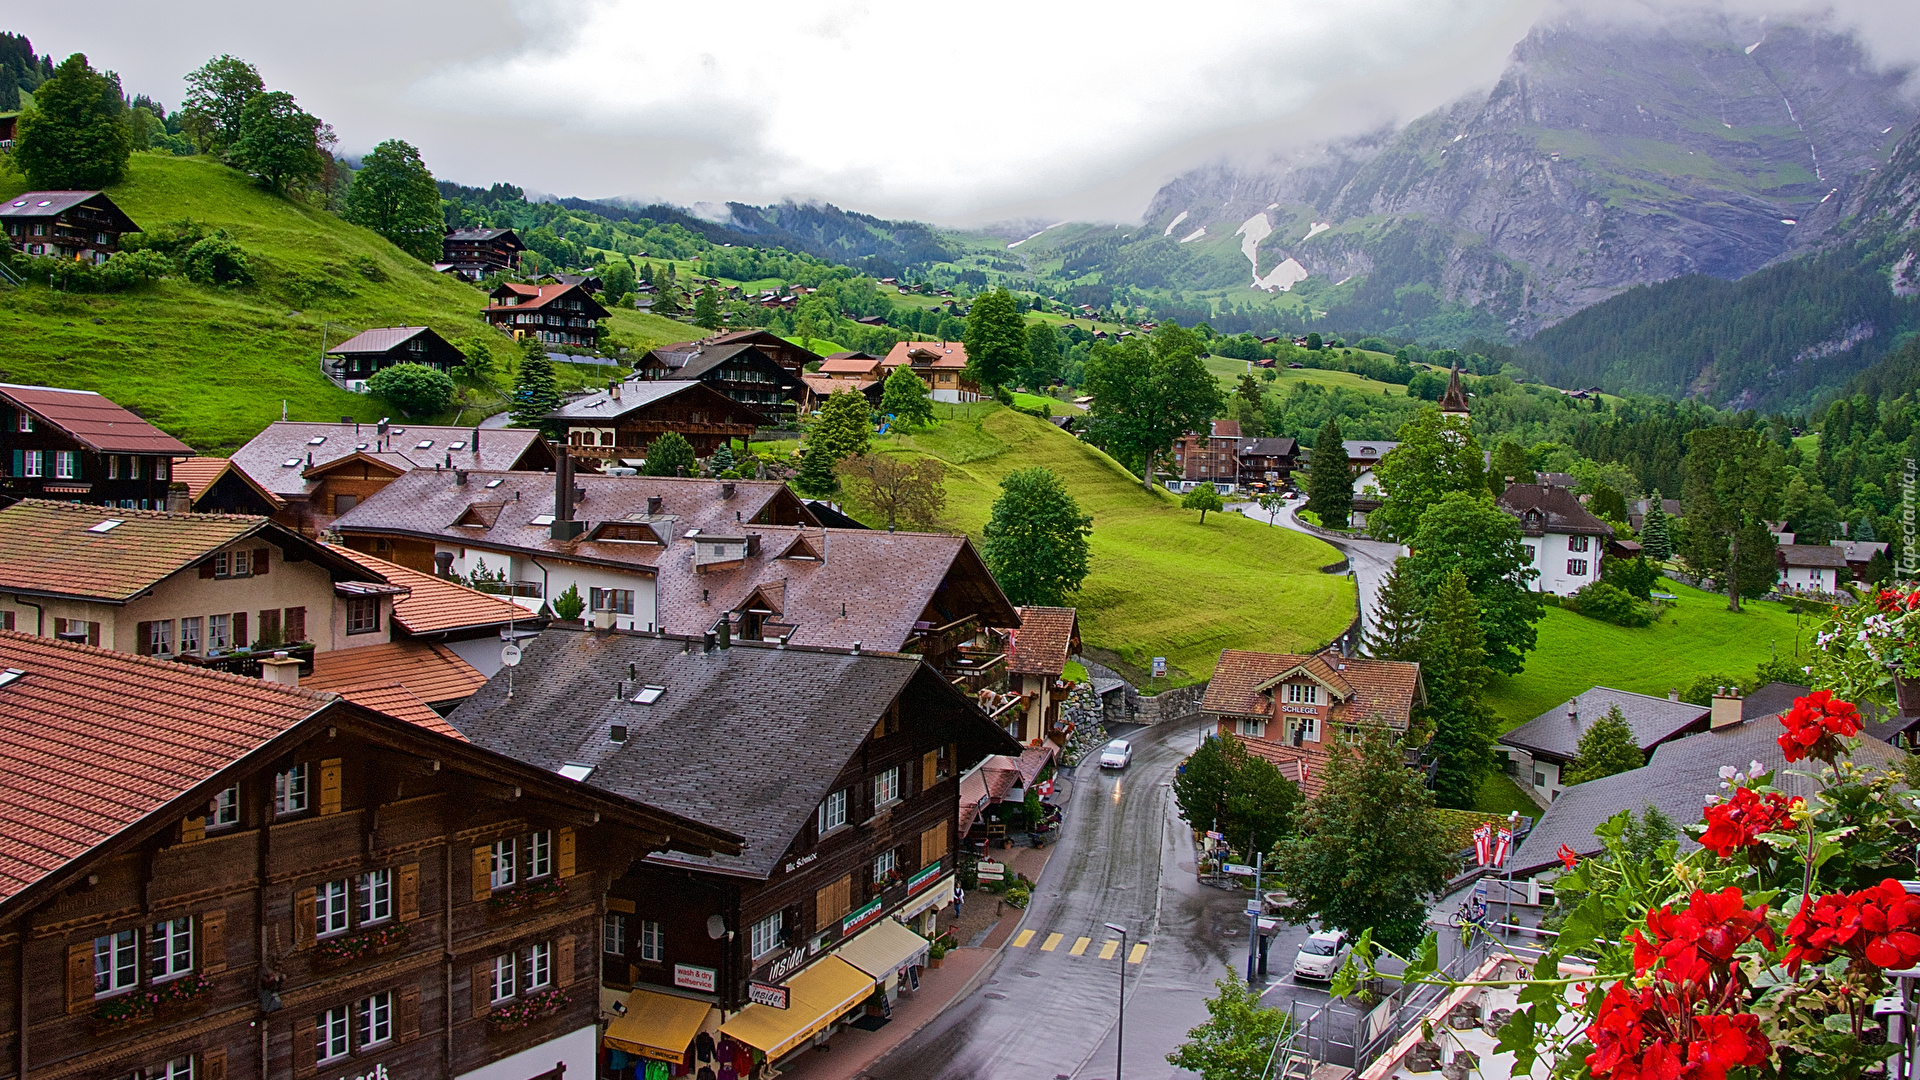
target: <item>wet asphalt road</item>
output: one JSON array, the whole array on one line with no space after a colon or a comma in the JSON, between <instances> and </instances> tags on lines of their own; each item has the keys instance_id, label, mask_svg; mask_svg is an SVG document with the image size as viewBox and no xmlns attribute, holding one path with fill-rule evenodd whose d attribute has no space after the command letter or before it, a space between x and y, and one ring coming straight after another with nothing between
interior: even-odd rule
<instances>
[{"instance_id":1,"label":"wet asphalt road","mask_svg":"<svg viewBox=\"0 0 1920 1080\"><path fill-rule=\"evenodd\" d=\"M1371 633L1373 613L1379 589L1401 551L1398 545L1380 541L1357 539L1326 540L1348 556L1351 569L1357 581L1366 630ZM1255 502L1229 501L1228 509L1241 511L1251 519L1302 532L1308 532L1294 518L1294 512L1305 505L1304 499L1290 501L1269 523L1269 514Z\"/></svg>"},{"instance_id":2,"label":"wet asphalt road","mask_svg":"<svg viewBox=\"0 0 1920 1080\"><path fill-rule=\"evenodd\" d=\"M1178 763L1196 744L1195 724L1136 730L1134 763L1124 772L1103 771L1088 762L1077 772L1060 843L1042 875L1023 928L1036 931L1024 949L1009 946L980 988L870 1070L870 1076L887 1080L959 1080L964 1077L1105 1080L1114 1076L1115 1020L1125 951L1100 960L1108 922L1128 928L1128 943L1147 942L1143 963L1126 965L1125 1077L1189 1076L1167 1065L1165 1057L1205 1015L1204 1001L1230 964L1244 973L1248 930L1244 892L1232 893L1196 883L1192 839L1175 814L1169 782ZM1285 928L1269 957L1274 968L1286 969L1305 929ZM1070 955L1079 937L1092 939L1082 956ZM1041 951L1053 933L1062 935L1054 951Z\"/></svg>"}]
</instances>

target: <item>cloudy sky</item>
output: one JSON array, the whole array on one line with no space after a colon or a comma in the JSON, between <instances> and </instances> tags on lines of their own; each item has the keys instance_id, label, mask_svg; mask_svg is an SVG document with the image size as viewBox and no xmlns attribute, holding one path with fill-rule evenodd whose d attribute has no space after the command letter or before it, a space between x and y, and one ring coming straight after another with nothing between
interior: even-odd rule
<instances>
[{"instance_id":1,"label":"cloudy sky","mask_svg":"<svg viewBox=\"0 0 1920 1080\"><path fill-rule=\"evenodd\" d=\"M397 137L418 145L438 177L479 185L505 180L542 193L671 201L825 199L856 210L955 224L1046 218L1136 220L1158 185L1193 164L1353 132L1413 116L1493 81L1513 46L1540 17L1559 17L1568 0L1218 0L1198 6L1118 0L1064 4L984 0L953 8L891 0L693 3L652 0L344 0L316 6L254 0L100 0L51 4L0 0L0 28L28 34L40 53L86 52L95 65L120 71L126 88L177 106L184 72L224 51L255 62L271 88L287 90L335 126L348 153ZM1836 0L1835 20L1860 27L1883 49L1920 48L1920 5L1882 0ZM1669 4L1587 0L1613 18L1661 18ZM1783 11L1819 0L1753 0Z\"/></svg>"}]
</instances>

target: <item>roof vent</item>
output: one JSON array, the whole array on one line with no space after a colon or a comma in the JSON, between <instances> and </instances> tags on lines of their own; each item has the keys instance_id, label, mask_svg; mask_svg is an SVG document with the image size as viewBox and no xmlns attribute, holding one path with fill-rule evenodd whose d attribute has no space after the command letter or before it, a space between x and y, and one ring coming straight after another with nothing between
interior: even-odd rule
<instances>
[{"instance_id":1,"label":"roof vent","mask_svg":"<svg viewBox=\"0 0 1920 1080\"><path fill-rule=\"evenodd\" d=\"M663 505L663 497L656 495L647 496L647 513L651 515L660 513Z\"/></svg>"},{"instance_id":2,"label":"roof vent","mask_svg":"<svg viewBox=\"0 0 1920 1080\"><path fill-rule=\"evenodd\" d=\"M106 519L90 527L86 530L91 533L102 534L109 532L124 523L122 519Z\"/></svg>"},{"instance_id":3,"label":"roof vent","mask_svg":"<svg viewBox=\"0 0 1920 1080\"><path fill-rule=\"evenodd\" d=\"M622 744L627 741L628 733L627 725L623 724L611 724L609 730L609 741L618 744Z\"/></svg>"},{"instance_id":4,"label":"roof vent","mask_svg":"<svg viewBox=\"0 0 1920 1080\"><path fill-rule=\"evenodd\" d=\"M1579 718L1579 709L1577 699L1570 699L1567 705L1567 718L1571 721L1577 722Z\"/></svg>"},{"instance_id":5,"label":"roof vent","mask_svg":"<svg viewBox=\"0 0 1920 1080\"><path fill-rule=\"evenodd\" d=\"M857 641L852 644L851 653L852 655L857 656L861 654L862 642Z\"/></svg>"},{"instance_id":6,"label":"roof vent","mask_svg":"<svg viewBox=\"0 0 1920 1080\"><path fill-rule=\"evenodd\" d=\"M730 499L734 497L736 487L735 483L729 481L721 483L721 497L724 499Z\"/></svg>"},{"instance_id":7,"label":"roof vent","mask_svg":"<svg viewBox=\"0 0 1920 1080\"><path fill-rule=\"evenodd\" d=\"M664 686L650 684L641 687L638 693L630 700L635 704L650 705L658 701L665 691Z\"/></svg>"}]
</instances>

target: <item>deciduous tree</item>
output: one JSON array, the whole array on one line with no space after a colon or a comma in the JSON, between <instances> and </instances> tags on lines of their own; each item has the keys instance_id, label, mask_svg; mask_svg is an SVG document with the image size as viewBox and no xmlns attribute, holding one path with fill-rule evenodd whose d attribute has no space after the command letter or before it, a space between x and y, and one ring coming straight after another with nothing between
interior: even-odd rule
<instances>
[{"instance_id":1,"label":"deciduous tree","mask_svg":"<svg viewBox=\"0 0 1920 1080\"><path fill-rule=\"evenodd\" d=\"M1618 705L1610 705L1605 714L1594 720L1582 734L1577 747L1575 760L1563 777L1563 783L1568 786L1643 767L1645 759Z\"/></svg>"},{"instance_id":2,"label":"deciduous tree","mask_svg":"<svg viewBox=\"0 0 1920 1080\"><path fill-rule=\"evenodd\" d=\"M1317 515L1325 528L1344 529L1348 527L1352 507L1353 481L1343 440L1343 434L1337 419L1330 416L1318 433L1311 455L1307 480L1307 509Z\"/></svg>"},{"instance_id":3,"label":"deciduous tree","mask_svg":"<svg viewBox=\"0 0 1920 1080\"><path fill-rule=\"evenodd\" d=\"M1530 484L1537 482L1528 461L1526 451L1516 443L1509 440L1503 440L1496 446L1487 474L1489 491L1496 498L1503 493L1508 482Z\"/></svg>"},{"instance_id":4,"label":"deciduous tree","mask_svg":"<svg viewBox=\"0 0 1920 1080\"><path fill-rule=\"evenodd\" d=\"M1085 388L1093 397L1089 438L1139 470L1144 489L1151 490L1154 459L1170 450L1174 441L1188 430L1203 430L1222 405L1218 383L1199 358L1201 344L1195 334L1171 322L1161 324L1149 338L1130 337L1118 344L1094 343L1085 367Z\"/></svg>"},{"instance_id":5,"label":"deciduous tree","mask_svg":"<svg viewBox=\"0 0 1920 1080\"><path fill-rule=\"evenodd\" d=\"M1006 595L1016 605L1061 606L1068 595L1078 590L1090 567L1089 541L1093 520L1083 513L1056 473L1041 466L1010 472L1001 482L1001 491L983 531L982 556Z\"/></svg>"},{"instance_id":6,"label":"deciduous tree","mask_svg":"<svg viewBox=\"0 0 1920 1080\"><path fill-rule=\"evenodd\" d=\"M1180 816L1195 829L1220 831L1232 846L1243 852L1264 852L1290 832L1301 801L1297 784L1284 778L1270 761L1249 752L1238 738L1210 734L1183 764L1173 779L1173 789Z\"/></svg>"},{"instance_id":7,"label":"deciduous tree","mask_svg":"<svg viewBox=\"0 0 1920 1080\"><path fill-rule=\"evenodd\" d=\"M1684 525L1679 552L1688 568L1728 593L1729 611L1738 611L1741 597L1764 596L1776 583L1775 544L1764 523L1776 513L1779 493L1779 453L1756 430L1717 426L1689 432L1682 502Z\"/></svg>"},{"instance_id":8,"label":"deciduous tree","mask_svg":"<svg viewBox=\"0 0 1920 1080\"><path fill-rule=\"evenodd\" d=\"M388 140L378 145L363 158L360 170L354 176L346 197L346 220L370 229L422 261L431 262L439 258L443 250L444 223L437 186L415 147L401 140Z\"/></svg>"},{"instance_id":9,"label":"deciduous tree","mask_svg":"<svg viewBox=\"0 0 1920 1080\"><path fill-rule=\"evenodd\" d=\"M888 375L883 385L880 411L893 417L893 426L897 429L913 429L931 424L934 417L929 386L906 364L902 364Z\"/></svg>"},{"instance_id":10,"label":"deciduous tree","mask_svg":"<svg viewBox=\"0 0 1920 1080\"><path fill-rule=\"evenodd\" d=\"M723 320L714 288L708 287L701 289L695 300L693 320L694 325L711 330L717 329L722 325Z\"/></svg>"},{"instance_id":11,"label":"deciduous tree","mask_svg":"<svg viewBox=\"0 0 1920 1080\"><path fill-rule=\"evenodd\" d=\"M1014 298L1008 290L1001 288L976 296L966 318L965 344L968 376L981 386L990 389L1000 387L1012 378L1027 363L1029 356L1025 327Z\"/></svg>"},{"instance_id":12,"label":"deciduous tree","mask_svg":"<svg viewBox=\"0 0 1920 1080\"><path fill-rule=\"evenodd\" d=\"M945 509L945 468L938 459L915 455L870 452L842 459L835 468L842 488L851 502L865 509L892 531L899 525L925 529L935 525Z\"/></svg>"},{"instance_id":13,"label":"deciduous tree","mask_svg":"<svg viewBox=\"0 0 1920 1080\"><path fill-rule=\"evenodd\" d=\"M1199 1075L1204 1080L1264 1080L1271 1075L1276 1046L1292 1028L1292 1021L1286 1011L1262 1004L1262 992L1242 981L1230 970L1226 977L1216 981L1217 994L1204 1002L1209 1019L1188 1031L1186 1039L1165 1059L1176 1068Z\"/></svg>"},{"instance_id":14,"label":"deciduous tree","mask_svg":"<svg viewBox=\"0 0 1920 1080\"><path fill-rule=\"evenodd\" d=\"M828 396L807 430L808 454L824 451L829 467L848 457L864 453L869 449L873 430L871 411L864 395L850 388L837 391Z\"/></svg>"},{"instance_id":15,"label":"deciduous tree","mask_svg":"<svg viewBox=\"0 0 1920 1080\"><path fill-rule=\"evenodd\" d=\"M1200 524L1204 525L1205 517L1209 511L1219 511L1224 509L1224 504L1216 489L1209 483L1202 483L1195 486L1184 495L1181 501L1182 508L1200 511Z\"/></svg>"},{"instance_id":16,"label":"deciduous tree","mask_svg":"<svg viewBox=\"0 0 1920 1080\"><path fill-rule=\"evenodd\" d=\"M255 94L247 103L242 112L239 135L228 152L228 163L247 173L272 191L284 194L290 187L320 179L325 163L317 142L322 122L298 107L292 95L278 91Z\"/></svg>"},{"instance_id":17,"label":"deciduous tree","mask_svg":"<svg viewBox=\"0 0 1920 1080\"><path fill-rule=\"evenodd\" d=\"M1374 469L1386 502L1368 515L1368 530L1373 536L1408 544L1428 509L1449 492L1470 492L1482 498L1488 497L1480 449L1463 419L1442 416L1436 407L1425 407L1403 426L1396 435L1400 444L1387 454Z\"/></svg>"},{"instance_id":18,"label":"deciduous tree","mask_svg":"<svg viewBox=\"0 0 1920 1080\"><path fill-rule=\"evenodd\" d=\"M1438 761L1433 786L1439 804L1463 809L1473 807L1481 784L1492 767L1493 716L1481 697L1489 674L1485 637L1481 629L1479 605L1460 569L1447 573L1425 616L1418 643L1427 702L1421 709L1423 723L1432 734L1429 746Z\"/></svg>"},{"instance_id":19,"label":"deciduous tree","mask_svg":"<svg viewBox=\"0 0 1920 1080\"><path fill-rule=\"evenodd\" d=\"M1480 624L1484 633L1488 665L1511 676L1523 670L1526 653L1536 646L1535 624L1543 615L1542 603L1529 584L1537 574L1525 549L1518 521L1495 506L1481 490L1472 493L1452 491L1430 506L1411 540L1412 554L1402 562L1426 614L1450 572L1461 571L1480 606Z\"/></svg>"},{"instance_id":20,"label":"deciduous tree","mask_svg":"<svg viewBox=\"0 0 1920 1080\"><path fill-rule=\"evenodd\" d=\"M400 363L377 371L368 381L369 392L390 402L408 417L422 417L436 415L445 411L451 406L455 389L452 379L444 373L426 365L415 363Z\"/></svg>"},{"instance_id":21,"label":"deciduous tree","mask_svg":"<svg viewBox=\"0 0 1920 1080\"><path fill-rule=\"evenodd\" d=\"M696 453L690 442L677 431L668 431L658 436L647 446L644 461L644 475L660 477L691 476L696 475L697 465Z\"/></svg>"},{"instance_id":22,"label":"deciduous tree","mask_svg":"<svg viewBox=\"0 0 1920 1080\"><path fill-rule=\"evenodd\" d=\"M53 75L35 89L33 103L19 118L12 159L32 187L45 190L98 189L121 181L131 153L131 140L125 120L125 107L117 76L92 70L84 54L75 53L55 68Z\"/></svg>"},{"instance_id":23,"label":"deciduous tree","mask_svg":"<svg viewBox=\"0 0 1920 1080\"><path fill-rule=\"evenodd\" d=\"M244 108L251 98L265 89L257 68L245 61L228 54L222 54L185 76L187 93L181 109L183 130L203 153L223 153L240 138Z\"/></svg>"},{"instance_id":24,"label":"deciduous tree","mask_svg":"<svg viewBox=\"0 0 1920 1080\"><path fill-rule=\"evenodd\" d=\"M1044 394L1055 379L1060 376L1061 353L1058 335L1050 324L1043 322L1034 322L1026 326L1027 355L1025 364L1018 376L1021 383L1034 393Z\"/></svg>"}]
</instances>

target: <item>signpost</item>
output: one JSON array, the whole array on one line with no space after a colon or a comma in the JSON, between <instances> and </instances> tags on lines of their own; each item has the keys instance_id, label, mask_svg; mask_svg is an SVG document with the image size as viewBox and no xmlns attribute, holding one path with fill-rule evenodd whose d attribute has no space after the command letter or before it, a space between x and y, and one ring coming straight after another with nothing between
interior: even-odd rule
<instances>
[{"instance_id":1,"label":"signpost","mask_svg":"<svg viewBox=\"0 0 1920 1080\"><path fill-rule=\"evenodd\" d=\"M1005 879L1005 864L989 861L982 861L976 864L977 877L981 881L1001 881Z\"/></svg>"}]
</instances>

